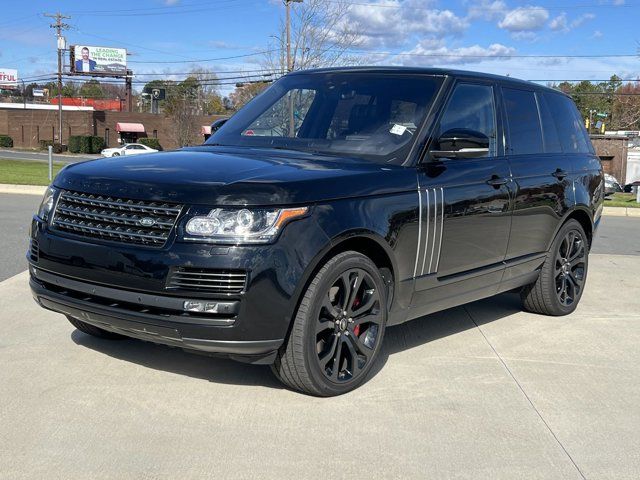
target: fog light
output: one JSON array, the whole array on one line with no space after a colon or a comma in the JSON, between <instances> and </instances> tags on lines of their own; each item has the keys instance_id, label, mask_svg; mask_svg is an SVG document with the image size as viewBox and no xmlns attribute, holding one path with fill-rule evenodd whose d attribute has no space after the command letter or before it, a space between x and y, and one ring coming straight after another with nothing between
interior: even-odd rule
<instances>
[{"instance_id":1,"label":"fog light","mask_svg":"<svg viewBox=\"0 0 640 480\"><path fill-rule=\"evenodd\" d=\"M205 302L199 301L185 301L183 305L183 309L186 311L197 312L204 312L205 310Z\"/></svg>"}]
</instances>

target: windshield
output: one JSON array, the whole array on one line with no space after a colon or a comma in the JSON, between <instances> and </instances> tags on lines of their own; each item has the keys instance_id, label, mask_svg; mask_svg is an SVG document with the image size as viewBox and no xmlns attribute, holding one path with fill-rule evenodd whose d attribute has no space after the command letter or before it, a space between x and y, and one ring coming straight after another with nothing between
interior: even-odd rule
<instances>
[{"instance_id":1,"label":"windshield","mask_svg":"<svg viewBox=\"0 0 640 480\"><path fill-rule=\"evenodd\" d=\"M222 145L288 149L339 156L356 157L383 163L403 163L414 141L414 135L422 123L435 96L442 83L442 77L424 75L329 72L288 75L281 79L244 107L207 140L206 145Z\"/></svg>"}]
</instances>

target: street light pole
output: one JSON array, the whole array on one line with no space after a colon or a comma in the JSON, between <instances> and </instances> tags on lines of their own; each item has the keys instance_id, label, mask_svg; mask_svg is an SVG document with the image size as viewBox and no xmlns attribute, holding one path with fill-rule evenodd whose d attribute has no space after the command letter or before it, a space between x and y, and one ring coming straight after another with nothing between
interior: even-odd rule
<instances>
[{"instance_id":1,"label":"street light pole","mask_svg":"<svg viewBox=\"0 0 640 480\"><path fill-rule=\"evenodd\" d=\"M69 19L72 17L63 15L59 11L55 14L44 14L45 17L55 18L56 22L49 27L56 29L57 43L58 69L57 73L58 93L58 139L61 146L63 144L62 133L63 126L62 115L62 59L63 51L66 50L66 42L62 34L62 30L70 28L68 24L63 23L61 19Z\"/></svg>"}]
</instances>

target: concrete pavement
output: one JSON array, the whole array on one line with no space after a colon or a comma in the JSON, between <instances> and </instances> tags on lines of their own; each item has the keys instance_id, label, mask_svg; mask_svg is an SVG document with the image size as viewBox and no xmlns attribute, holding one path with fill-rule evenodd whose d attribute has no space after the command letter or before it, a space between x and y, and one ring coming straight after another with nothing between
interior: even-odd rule
<instances>
[{"instance_id":1,"label":"concrete pavement","mask_svg":"<svg viewBox=\"0 0 640 480\"><path fill-rule=\"evenodd\" d=\"M596 255L592 254L587 289L578 310L569 317L554 318L522 313L517 295L507 294L435 314L388 330L381 358L371 379L358 391L333 399L316 399L285 390L271 376L268 368L186 354L178 350L133 340L101 341L77 332L62 316L38 308L28 293L26 272L0 283L0 310L4 327L0 342L0 476L11 478L287 478L324 479L345 478L592 479L637 479L640 475L640 299L634 274L618 274L640 270L640 256Z\"/></svg>"}]
</instances>

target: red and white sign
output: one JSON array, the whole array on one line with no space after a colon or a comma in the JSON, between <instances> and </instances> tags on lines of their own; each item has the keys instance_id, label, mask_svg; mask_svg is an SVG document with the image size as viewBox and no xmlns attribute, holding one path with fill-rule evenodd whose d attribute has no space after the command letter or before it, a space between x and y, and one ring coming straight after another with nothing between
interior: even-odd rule
<instances>
[{"instance_id":1,"label":"red and white sign","mask_svg":"<svg viewBox=\"0 0 640 480\"><path fill-rule=\"evenodd\" d=\"M18 80L18 72L14 69L10 69L0 68L0 88L16 88Z\"/></svg>"}]
</instances>

